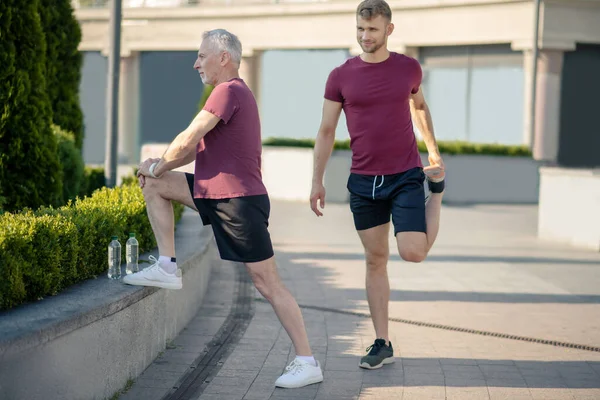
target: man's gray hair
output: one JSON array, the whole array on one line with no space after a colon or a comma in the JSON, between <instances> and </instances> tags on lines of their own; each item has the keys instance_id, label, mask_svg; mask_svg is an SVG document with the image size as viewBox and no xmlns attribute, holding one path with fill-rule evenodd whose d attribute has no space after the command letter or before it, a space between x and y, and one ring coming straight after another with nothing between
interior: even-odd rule
<instances>
[{"instance_id":1,"label":"man's gray hair","mask_svg":"<svg viewBox=\"0 0 600 400\"><path fill-rule=\"evenodd\" d=\"M203 40L208 40L211 48L216 52L225 51L229 53L233 62L239 66L241 62L242 54L242 46L240 41L237 36L223 29L214 29L203 33Z\"/></svg>"}]
</instances>

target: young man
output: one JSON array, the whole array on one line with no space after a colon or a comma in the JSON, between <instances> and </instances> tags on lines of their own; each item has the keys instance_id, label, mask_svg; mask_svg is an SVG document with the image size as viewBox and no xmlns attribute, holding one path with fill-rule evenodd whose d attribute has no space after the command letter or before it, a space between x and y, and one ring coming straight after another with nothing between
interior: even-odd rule
<instances>
[{"instance_id":1,"label":"young man","mask_svg":"<svg viewBox=\"0 0 600 400\"><path fill-rule=\"evenodd\" d=\"M415 59L387 50L387 38L393 31L390 6L383 0L364 0L357 8L357 38L363 53L346 61L331 72L326 83L322 120L316 140L312 189L310 200L312 210L318 217L323 215L316 204L323 208L325 204L324 171L335 140L335 130L343 108L351 140L352 165L347 185L350 195L350 206L358 234L365 250L366 264L366 292L377 338L359 363L361 368L375 369L394 362L393 348L388 335L388 306L390 291L386 267L389 256L388 241L391 217L400 257L409 262L422 262L425 258L437 237L444 184L444 167L433 132L432 120L420 87L422 76L420 65ZM427 146L431 166L424 168L421 162L412 125L411 112ZM431 194L426 204L424 188L427 179Z\"/></svg>"},{"instance_id":2,"label":"young man","mask_svg":"<svg viewBox=\"0 0 600 400\"><path fill-rule=\"evenodd\" d=\"M277 387L296 388L323 381L321 366L312 355L300 308L278 276L268 225L270 201L261 177L261 137L258 107L251 91L238 74L242 51L241 44L236 36L224 30L205 31L194 69L198 70L203 82L215 86L204 107L188 127L176 137L161 159L149 159L140 164L138 175L147 205L148 214L159 248L159 259L150 267L124 278L124 282L128 284L178 289L182 287L181 274L176 265L174 238L174 218L171 200L177 201L199 212L204 225L212 225L221 259L244 263L257 289L270 303L294 344L297 357L276 382ZM171 170L187 164L195 160L195 174L187 174Z\"/></svg>"}]
</instances>

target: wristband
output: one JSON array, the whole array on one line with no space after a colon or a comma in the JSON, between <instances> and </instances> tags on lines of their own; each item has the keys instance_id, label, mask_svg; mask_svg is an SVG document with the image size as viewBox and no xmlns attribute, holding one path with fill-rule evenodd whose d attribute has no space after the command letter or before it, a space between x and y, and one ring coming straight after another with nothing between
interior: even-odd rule
<instances>
[{"instance_id":1,"label":"wristband","mask_svg":"<svg viewBox=\"0 0 600 400\"><path fill-rule=\"evenodd\" d=\"M149 172L152 178L158 179L159 177L154 174L154 170L155 168L158 164L158 162L154 162L149 168Z\"/></svg>"}]
</instances>

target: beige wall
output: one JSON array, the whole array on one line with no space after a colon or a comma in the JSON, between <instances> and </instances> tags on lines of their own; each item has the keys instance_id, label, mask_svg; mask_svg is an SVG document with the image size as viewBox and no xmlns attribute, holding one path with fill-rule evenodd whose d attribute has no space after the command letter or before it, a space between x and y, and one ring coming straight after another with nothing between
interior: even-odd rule
<instances>
[{"instance_id":1,"label":"beige wall","mask_svg":"<svg viewBox=\"0 0 600 400\"><path fill-rule=\"evenodd\" d=\"M123 51L140 50L194 50L198 47L202 31L219 27L234 31L243 42L246 54L250 54L255 50L278 48L355 48L354 15L357 2L341 1L337 2L270 4L255 4L239 6L213 5L166 9L125 9L123 13ZM532 0L389 0L393 10L396 29L390 40L390 47L451 45L459 44L512 43L516 49L532 48L534 10ZM572 49L576 41L600 43L600 1L556 0L545 2L542 13L540 45L555 49ZM82 50L100 50L108 47L108 9L81 9L76 12L83 29Z\"/></svg>"},{"instance_id":2,"label":"beige wall","mask_svg":"<svg viewBox=\"0 0 600 400\"><path fill-rule=\"evenodd\" d=\"M600 251L600 183L600 176L595 170L555 168L540 168L540 191L538 225L538 233L539 237L593 250ZM577 205L573 206L575 198Z\"/></svg>"}]
</instances>

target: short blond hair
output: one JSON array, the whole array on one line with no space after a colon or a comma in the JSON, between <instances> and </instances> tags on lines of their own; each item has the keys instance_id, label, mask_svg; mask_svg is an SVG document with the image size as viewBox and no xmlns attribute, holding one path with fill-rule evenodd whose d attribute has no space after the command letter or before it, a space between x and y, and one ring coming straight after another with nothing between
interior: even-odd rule
<instances>
[{"instance_id":1,"label":"short blond hair","mask_svg":"<svg viewBox=\"0 0 600 400\"><path fill-rule=\"evenodd\" d=\"M380 15L384 17L389 21L391 21L392 15L391 8L385 0L364 0L357 6L357 17L359 16L364 19L369 20Z\"/></svg>"}]
</instances>

